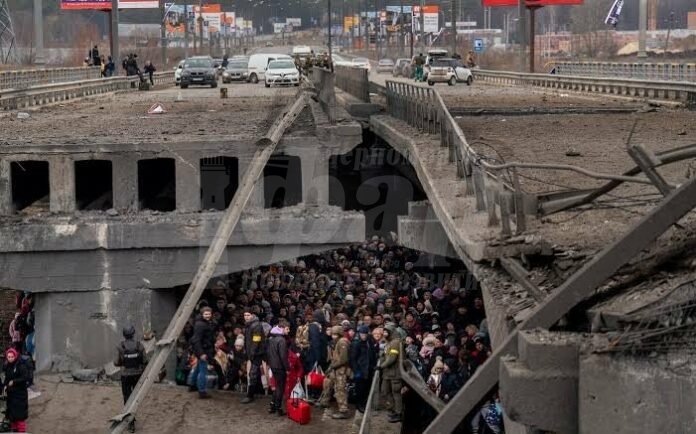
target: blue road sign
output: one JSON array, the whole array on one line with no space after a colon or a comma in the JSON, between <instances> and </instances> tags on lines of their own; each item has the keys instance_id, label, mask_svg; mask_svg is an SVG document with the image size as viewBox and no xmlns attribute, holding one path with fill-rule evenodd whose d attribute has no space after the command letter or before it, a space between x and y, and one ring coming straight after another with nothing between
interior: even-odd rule
<instances>
[{"instance_id":1,"label":"blue road sign","mask_svg":"<svg viewBox=\"0 0 696 434\"><path fill-rule=\"evenodd\" d=\"M475 39L474 42L474 50L477 52L479 52L483 51L484 45L483 39Z\"/></svg>"}]
</instances>

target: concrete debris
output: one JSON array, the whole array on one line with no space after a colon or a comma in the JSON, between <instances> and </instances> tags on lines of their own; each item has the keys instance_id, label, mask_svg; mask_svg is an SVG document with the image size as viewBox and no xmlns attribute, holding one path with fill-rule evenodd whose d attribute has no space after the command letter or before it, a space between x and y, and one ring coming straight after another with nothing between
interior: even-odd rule
<instances>
[{"instance_id":1,"label":"concrete debris","mask_svg":"<svg viewBox=\"0 0 696 434\"><path fill-rule=\"evenodd\" d=\"M52 371L54 372L61 373L70 372L81 369L84 367L80 362L66 355L54 355L52 361Z\"/></svg>"},{"instance_id":2,"label":"concrete debris","mask_svg":"<svg viewBox=\"0 0 696 434\"><path fill-rule=\"evenodd\" d=\"M113 208L111 208L106 211L106 213L107 215L112 216L118 216L119 214L119 212Z\"/></svg>"},{"instance_id":3,"label":"concrete debris","mask_svg":"<svg viewBox=\"0 0 696 434\"><path fill-rule=\"evenodd\" d=\"M111 380L115 381L119 381L121 376L121 372L120 368L115 366L113 362L110 362L105 365L104 364L103 370L106 377Z\"/></svg>"},{"instance_id":4,"label":"concrete debris","mask_svg":"<svg viewBox=\"0 0 696 434\"><path fill-rule=\"evenodd\" d=\"M71 374L74 379L78 381L89 382L96 382L102 370L92 369L79 369L72 372Z\"/></svg>"},{"instance_id":5,"label":"concrete debris","mask_svg":"<svg viewBox=\"0 0 696 434\"><path fill-rule=\"evenodd\" d=\"M570 148L566 151L565 155L571 157L577 157L582 156L582 154L574 148Z\"/></svg>"},{"instance_id":6,"label":"concrete debris","mask_svg":"<svg viewBox=\"0 0 696 434\"><path fill-rule=\"evenodd\" d=\"M20 112L17 114L17 118L20 119L26 119L30 118L30 114L26 112Z\"/></svg>"},{"instance_id":7,"label":"concrete debris","mask_svg":"<svg viewBox=\"0 0 696 434\"><path fill-rule=\"evenodd\" d=\"M61 375L60 379L61 379L62 382L67 383L73 383L75 380L72 375Z\"/></svg>"},{"instance_id":8,"label":"concrete debris","mask_svg":"<svg viewBox=\"0 0 696 434\"><path fill-rule=\"evenodd\" d=\"M687 135L687 131L686 130L682 130L678 132L677 135L682 136Z\"/></svg>"}]
</instances>

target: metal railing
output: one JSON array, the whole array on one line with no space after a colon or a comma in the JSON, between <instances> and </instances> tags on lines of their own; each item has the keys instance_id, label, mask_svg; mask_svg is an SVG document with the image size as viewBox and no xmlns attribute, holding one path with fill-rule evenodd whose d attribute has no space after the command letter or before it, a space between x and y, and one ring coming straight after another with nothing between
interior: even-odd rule
<instances>
[{"instance_id":1,"label":"metal railing","mask_svg":"<svg viewBox=\"0 0 696 434\"><path fill-rule=\"evenodd\" d=\"M635 63L613 62L554 62L552 66L556 68L556 73L562 75L628 78L648 80L675 81L685 81L696 82L696 63Z\"/></svg>"},{"instance_id":2,"label":"metal railing","mask_svg":"<svg viewBox=\"0 0 696 434\"><path fill-rule=\"evenodd\" d=\"M685 82L650 80L626 78L574 76L566 75L529 73L483 70L475 70L474 74L478 80L494 84L513 85L523 85L579 92L607 94L632 97L662 99L682 102L687 105L692 106L696 105L696 83Z\"/></svg>"},{"instance_id":3,"label":"metal railing","mask_svg":"<svg viewBox=\"0 0 696 434\"><path fill-rule=\"evenodd\" d=\"M500 226L502 237L511 237L513 222L516 227L516 232L520 233L526 230L526 199L517 180L516 167L499 169L494 165L488 163L470 147L461 129L449 112L439 93L430 88L401 82L387 81L386 86L387 109L389 114L422 131L440 135L440 145L449 149L449 161L456 164L458 176L466 181L465 194L475 196L476 211L488 211L488 226ZM503 182L503 176L508 177L512 182Z\"/></svg>"},{"instance_id":4,"label":"metal railing","mask_svg":"<svg viewBox=\"0 0 696 434\"><path fill-rule=\"evenodd\" d=\"M371 385L371 386L362 420L359 429L359 434L369 434L371 429L371 421L373 417L373 412L378 409L379 400L378 399L380 383L380 371L375 371Z\"/></svg>"},{"instance_id":5,"label":"metal railing","mask_svg":"<svg viewBox=\"0 0 696 434\"><path fill-rule=\"evenodd\" d=\"M34 86L24 89L18 89L0 90L0 110L12 110L70 100L100 94L137 88L138 76L119 76L115 77ZM155 84L163 84L174 83L174 71L154 73Z\"/></svg>"},{"instance_id":6,"label":"metal railing","mask_svg":"<svg viewBox=\"0 0 696 434\"><path fill-rule=\"evenodd\" d=\"M336 86L340 89L348 93L361 101L368 103L370 102L370 83L368 77L369 70L363 68L346 66L342 65L336 65L334 69L336 77Z\"/></svg>"},{"instance_id":7,"label":"metal railing","mask_svg":"<svg viewBox=\"0 0 696 434\"><path fill-rule=\"evenodd\" d=\"M96 79L100 78L100 67L71 67L68 68L35 69L0 71L0 90L11 89L23 89L34 86L45 84L72 82L82 80Z\"/></svg>"}]
</instances>

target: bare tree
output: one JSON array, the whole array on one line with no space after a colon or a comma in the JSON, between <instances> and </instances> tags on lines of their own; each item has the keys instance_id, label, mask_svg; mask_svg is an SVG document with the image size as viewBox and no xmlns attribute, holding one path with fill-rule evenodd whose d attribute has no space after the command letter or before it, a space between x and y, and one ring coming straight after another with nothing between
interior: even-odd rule
<instances>
[{"instance_id":1,"label":"bare tree","mask_svg":"<svg viewBox=\"0 0 696 434\"><path fill-rule=\"evenodd\" d=\"M590 58L607 57L613 55L616 49L610 28L604 22L605 18L614 0L586 0L583 5L572 8L570 15L571 26L571 30L573 34L573 50L576 55Z\"/></svg>"}]
</instances>

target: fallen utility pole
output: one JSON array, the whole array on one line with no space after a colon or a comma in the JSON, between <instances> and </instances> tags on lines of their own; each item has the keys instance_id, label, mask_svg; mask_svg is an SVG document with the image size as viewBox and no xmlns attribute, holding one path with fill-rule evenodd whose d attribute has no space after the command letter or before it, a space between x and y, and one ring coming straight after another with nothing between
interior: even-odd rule
<instances>
[{"instance_id":1,"label":"fallen utility pole","mask_svg":"<svg viewBox=\"0 0 696 434\"><path fill-rule=\"evenodd\" d=\"M111 434L123 433L134 418L138 408L145 398L165 363L174 345L188 320L213 273L235 227L259 177L285 131L293 122L307 104L306 94L303 93L278 117L265 136L256 143L258 147L237 191L221 220L218 229L196 274L185 296L162 338L157 342L154 355L150 361L127 402L122 413L111 419Z\"/></svg>"},{"instance_id":2,"label":"fallen utility pole","mask_svg":"<svg viewBox=\"0 0 696 434\"><path fill-rule=\"evenodd\" d=\"M437 416L423 434L451 434L461 422L481 401L488 394L498 381L500 362L503 356L516 353L517 336L519 331L537 328L549 328L571 309L589 296L621 267L647 247L680 219L696 207L696 177L673 191L660 203L639 221L623 236L604 249L539 304L526 320L521 323L501 344Z\"/></svg>"}]
</instances>

